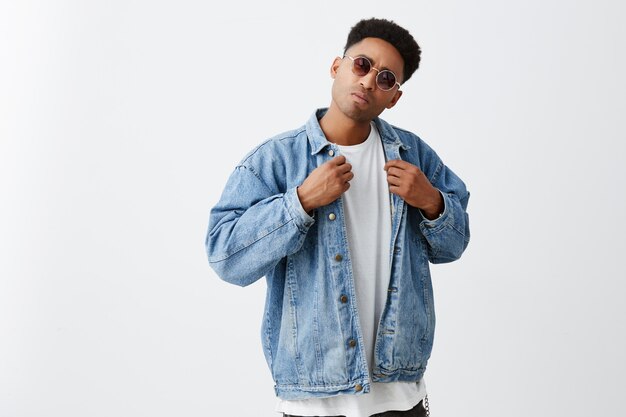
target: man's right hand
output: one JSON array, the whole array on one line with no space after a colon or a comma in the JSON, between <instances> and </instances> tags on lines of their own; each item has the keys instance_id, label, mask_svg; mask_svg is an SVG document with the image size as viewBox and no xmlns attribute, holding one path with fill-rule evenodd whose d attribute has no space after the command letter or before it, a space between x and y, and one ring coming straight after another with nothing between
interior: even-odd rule
<instances>
[{"instance_id":1,"label":"man's right hand","mask_svg":"<svg viewBox=\"0 0 626 417\"><path fill-rule=\"evenodd\" d=\"M315 209L319 207L324 206L336 200L343 193L348 190L350 186L349 182L354 176L351 171L352 166L346 162L346 158L340 155L321 165L311 172L302 184L297 189L297 193L302 206L307 213L311 213Z\"/></svg>"}]
</instances>

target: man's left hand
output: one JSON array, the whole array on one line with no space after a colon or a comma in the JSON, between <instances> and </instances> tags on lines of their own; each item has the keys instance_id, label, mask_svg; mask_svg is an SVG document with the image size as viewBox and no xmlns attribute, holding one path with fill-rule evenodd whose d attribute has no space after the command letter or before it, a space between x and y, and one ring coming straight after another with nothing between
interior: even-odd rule
<instances>
[{"instance_id":1,"label":"man's left hand","mask_svg":"<svg viewBox=\"0 0 626 417\"><path fill-rule=\"evenodd\" d=\"M431 220L436 218L443 212L444 204L441 194L430 182L422 171L416 166L408 162L401 160L390 160L385 164L384 169L387 173L387 179L390 191L404 199L406 203L421 210L427 219Z\"/></svg>"}]
</instances>

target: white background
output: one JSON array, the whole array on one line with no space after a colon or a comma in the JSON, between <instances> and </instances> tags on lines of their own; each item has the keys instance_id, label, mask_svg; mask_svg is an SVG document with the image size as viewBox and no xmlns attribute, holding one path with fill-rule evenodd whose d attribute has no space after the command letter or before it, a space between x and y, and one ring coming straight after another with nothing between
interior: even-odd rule
<instances>
[{"instance_id":1,"label":"white background","mask_svg":"<svg viewBox=\"0 0 626 417\"><path fill-rule=\"evenodd\" d=\"M244 289L224 283L209 268L203 246L210 208L215 204L230 171L249 149L272 135L302 125L316 108L329 105L331 59L340 54L350 27L361 18L382 17L395 20L414 35L423 49L422 66L405 86L402 100L382 118L420 134L469 185L472 242L460 262L433 267L438 324L433 355L426 376L433 416L623 416L625 360L625 179L626 51L625 7L621 1L416 1L284 2L26 1L1 2L0 19L0 416L275 416L273 385L262 355L259 333L265 286L262 280Z\"/></svg>"}]
</instances>

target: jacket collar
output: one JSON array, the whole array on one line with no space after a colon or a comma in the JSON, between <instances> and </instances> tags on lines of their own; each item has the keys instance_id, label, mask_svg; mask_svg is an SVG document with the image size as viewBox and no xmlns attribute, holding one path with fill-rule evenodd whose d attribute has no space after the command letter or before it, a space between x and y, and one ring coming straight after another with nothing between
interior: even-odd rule
<instances>
[{"instance_id":1,"label":"jacket collar","mask_svg":"<svg viewBox=\"0 0 626 417\"><path fill-rule=\"evenodd\" d=\"M319 108L310 117L306 124L306 131L309 142L311 146L311 154L314 155L320 152L328 146L332 145L325 136L319 124L319 120L326 112L329 108ZM373 120L380 134L382 141L390 145L395 145L405 150L411 147L404 141L400 137L392 126L378 117L377 117Z\"/></svg>"}]
</instances>

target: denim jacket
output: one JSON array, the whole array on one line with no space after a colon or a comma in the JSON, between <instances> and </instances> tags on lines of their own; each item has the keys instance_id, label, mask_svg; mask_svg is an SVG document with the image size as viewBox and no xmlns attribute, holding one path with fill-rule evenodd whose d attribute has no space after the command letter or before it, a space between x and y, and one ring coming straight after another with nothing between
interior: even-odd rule
<instances>
[{"instance_id":1,"label":"denim jacket","mask_svg":"<svg viewBox=\"0 0 626 417\"><path fill-rule=\"evenodd\" d=\"M284 399L299 399L346 394L362 395L370 391L370 382L417 381L422 377L432 350L435 320L429 262L442 263L457 260L466 248L470 237L467 212L469 194L463 182L444 164L433 150L416 135L388 124L378 117L374 121L379 131L387 159L402 159L419 167L443 196L445 208L441 216L434 220L427 220L419 210L407 204L397 195L391 195L392 234L390 242L379 242L389 248L391 272L386 303L378 324L371 375L368 367L358 315L352 265L348 246L342 198L315 210L312 217L304 211L295 190L316 167L340 154L339 148L325 138L318 121L326 110L319 108L301 128L278 135L254 148L234 169L219 201L211 210L205 246L210 265L222 280L245 287L264 276L268 285L261 333L263 350L274 380L276 395Z\"/></svg>"}]
</instances>

